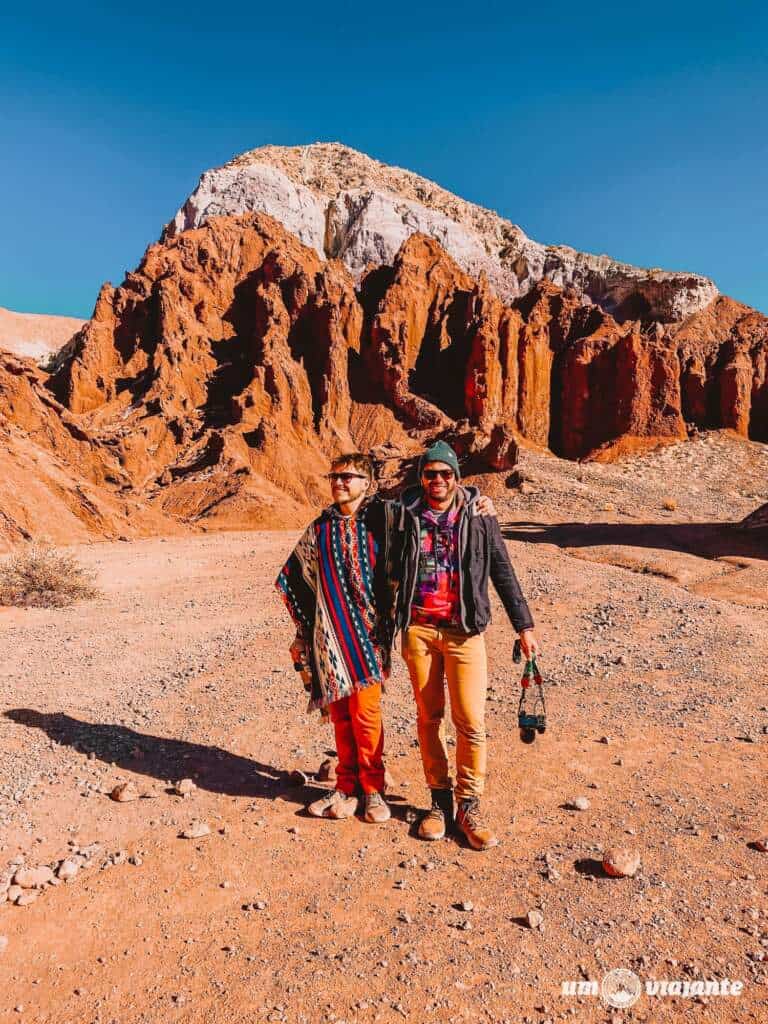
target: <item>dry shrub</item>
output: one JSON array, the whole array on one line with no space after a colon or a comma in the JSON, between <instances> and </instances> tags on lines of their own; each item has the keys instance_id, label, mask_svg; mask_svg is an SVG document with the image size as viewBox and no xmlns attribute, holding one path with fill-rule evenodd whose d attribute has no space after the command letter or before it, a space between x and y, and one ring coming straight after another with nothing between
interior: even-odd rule
<instances>
[{"instance_id":1,"label":"dry shrub","mask_svg":"<svg viewBox=\"0 0 768 1024\"><path fill-rule=\"evenodd\" d=\"M60 552L45 543L37 543L30 546L0 565L0 605L22 607L55 608L67 606L78 600L94 598L99 592L95 585L95 573L80 565L74 556Z\"/></svg>"}]
</instances>

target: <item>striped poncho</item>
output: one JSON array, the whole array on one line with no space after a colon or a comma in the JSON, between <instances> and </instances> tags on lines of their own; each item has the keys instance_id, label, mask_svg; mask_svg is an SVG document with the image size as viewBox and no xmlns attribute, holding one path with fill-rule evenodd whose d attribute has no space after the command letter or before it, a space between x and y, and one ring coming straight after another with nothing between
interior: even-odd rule
<instances>
[{"instance_id":1,"label":"striped poncho","mask_svg":"<svg viewBox=\"0 0 768 1024\"><path fill-rule=\"evenodd\" d=\"M389 675L393 634L394 586L392 574L390 541L394 519L393 504L374 498L366 502L353 517L345 517L333 506L323 512L305 531L276 580L276 585L307 648L312 679L308 709L322 708L368 685L384 681Z\"/></svg>"}]
</instances>

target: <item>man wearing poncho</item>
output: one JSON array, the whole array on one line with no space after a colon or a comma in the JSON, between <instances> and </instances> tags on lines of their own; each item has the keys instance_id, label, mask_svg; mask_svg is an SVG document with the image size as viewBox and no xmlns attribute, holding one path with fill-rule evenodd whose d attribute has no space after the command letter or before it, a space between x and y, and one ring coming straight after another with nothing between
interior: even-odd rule
<instances>
[{"instance_id":1,"label":"man wearing poncho","mask_svg":"<svg viewBox=\"0 0 768 1024\"><path fill-rule=\"evenodd\" d=\"M302 675L309 693L309 709L326 709L334 726L338 759L336 788L307 807L312 816L339 819L353 816L358 806L357 791L362 789L365 821L384 822L391 816L384 797L383 731L381 713L381 685L389 675L393 632L395 584L393 578L394 504L370 496L374 470L369 457L355 453L336 458L329 475L334 501L305 531L275 582L298 630L291 651L295 663L302 663Z\"/></svg>"}]
</instances>

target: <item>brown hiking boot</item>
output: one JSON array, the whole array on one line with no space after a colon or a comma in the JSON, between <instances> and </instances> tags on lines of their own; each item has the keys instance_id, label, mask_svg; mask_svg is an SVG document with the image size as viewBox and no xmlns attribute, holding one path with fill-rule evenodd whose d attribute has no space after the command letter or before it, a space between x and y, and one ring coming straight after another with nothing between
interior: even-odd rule
<instances>
[{"instance_id":1,"label":"brown hiking boot","mask_svg":"<svg viewBox=\"0 0 768 1024\"><path fill-rule=\"evenodd\" d=\"M418 830L418 837L424 840L433 841L444 839L447 831L453 827L453 792L449 789L444 790L432 790L432 806L421 819Z\"/></svg>"},{"instance_id":2,"label":"brown hiking boot","mask_svg":"<svg viewBox=\"0 0 768 1024\"><path fill-rule=\"evenodd\" d=\"M479 801L476 797L460 801L456 817L456 826L464 834L472 848L479 851L486 850L497 845L499 840L490 828L482 823L479 806Z\"/></svg>"},{"instance_id":3,"label":"brown hiking boot","mask_svg":"<svg viewBox=\"0 0 768 1024\"><path fill-rule=\"evenodd\" d=\"M363 798L364 804L364 821L371 823L382 823L390 819L391 815L390 809L380 792L374 792L369 794L365 794Z\"/></svg>"},{"instance_id":4,"label":"brown hiking boot","mask_svg":"<svg viewBox=\"0 0 768 1024\"><path fill-rule=\"evenodd\" d=\"M338 790L333 790L307 806L307 811L311 816L321 818L329 818L337 820L352 817L357 809L358 799L355 795L350 796Z\"/></svg>"}]
</instances>

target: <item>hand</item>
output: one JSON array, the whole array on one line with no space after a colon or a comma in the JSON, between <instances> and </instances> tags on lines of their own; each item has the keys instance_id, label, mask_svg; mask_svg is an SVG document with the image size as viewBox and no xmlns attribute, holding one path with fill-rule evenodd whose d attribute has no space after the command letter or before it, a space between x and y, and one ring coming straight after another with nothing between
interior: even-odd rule
<instances>
[{"instance_id":1,"label":"hand","mask_svg":"<svg viewBox=\"0 0 768 1024\"><path fill-rule=\"evenodd\" d=\"M486 495L482 495L476 500L476 505L478 513L483 516L496 516L496 511L495 506L491 498Z\"/></svg>"},{"instance_id":2,"label":"hand","mask_svg":"<svg viewBox=\"0 0 768 1024\"><path fill-rule=\"evenodd\" d=\"M304 640L298 635L290 645L289 652L294 665L301 664L306 667L306 657L307 649ZM312 682L311 672L304 666L300 673L305 689L310 690Z\"/></svg>"},{"instance_id":3,"label":"hand","mask_svg":"<svg viewBox=\"0 0 768 1024\"><path fill-rule=\"evenodd\" d=\"M290 655L294 664L302 661L303 656L306 652L306 645L304 641L300 636L296 636L289 648Z\"/></svg>"},{"instance_id":4,"label":"hand","mask_svg":"<svg viewBox=\"0 0 768 1024\"><path fill-rule=\"evenodd\" d=\"M519 634L522 653L527 660L531 660L534 655L538 653L539 647L537 640L532 629L526 629Z\"/></svg>"}]
</instances>

